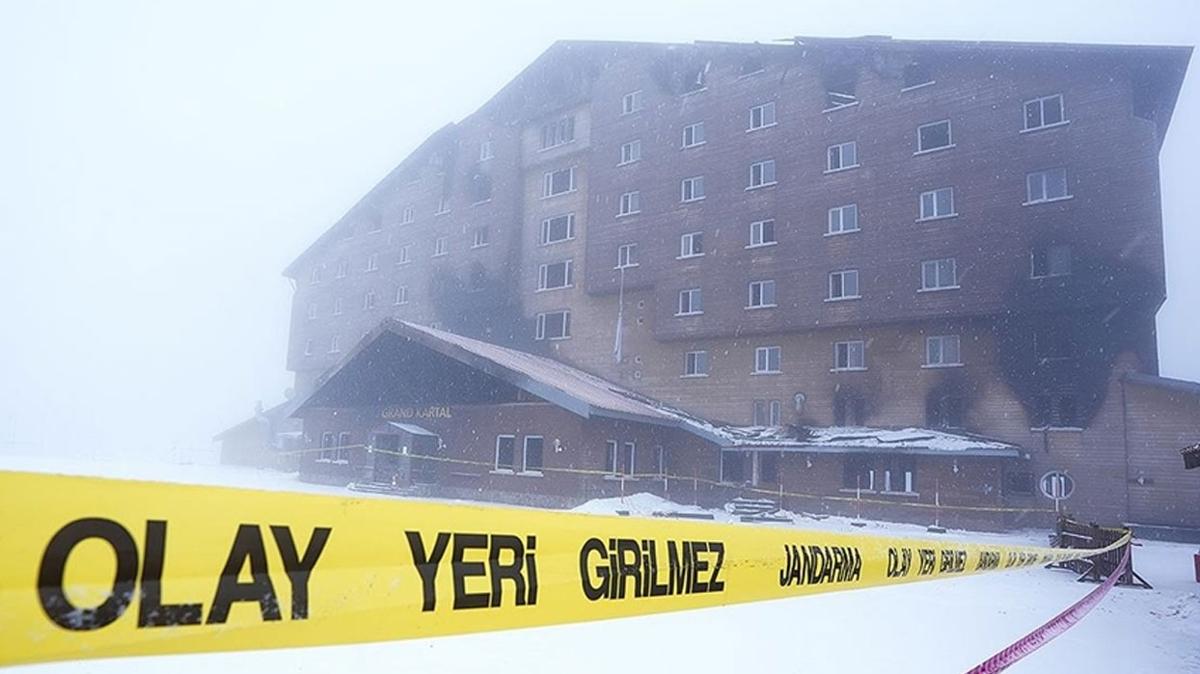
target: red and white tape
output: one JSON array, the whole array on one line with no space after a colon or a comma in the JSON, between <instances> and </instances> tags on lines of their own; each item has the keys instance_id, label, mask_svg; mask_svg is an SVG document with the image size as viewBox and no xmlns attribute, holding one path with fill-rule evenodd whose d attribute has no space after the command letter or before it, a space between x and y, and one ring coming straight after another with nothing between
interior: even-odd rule
<instances>
[{"instance_id":1,"label":"red and white tape","mask_svg":"<svg viewBox=\"0 0 1200 674\"><path fill-rule=\"evenodd\" d=\"M1131 544L1127 544L1121 561L1116 570L1108 576L1104 582L1084 597L1050 620L967 672L967 674L994 674L1004 670L1040 648L1075 625L1101 601L1124 573L1129 561Z\"/></svg>"}]
</instances>

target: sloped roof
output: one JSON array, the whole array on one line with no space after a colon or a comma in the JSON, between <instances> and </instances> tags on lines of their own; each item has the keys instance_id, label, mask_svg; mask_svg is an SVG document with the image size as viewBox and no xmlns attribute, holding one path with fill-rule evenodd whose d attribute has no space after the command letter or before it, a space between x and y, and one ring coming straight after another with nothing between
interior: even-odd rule
<instances>
[{"instance_id":1,"label":"sloped roof","mask_svg":"<svg viewBox=\"0 0 1200 674\"><path fill-rule=\"evenodd\" d=\"M736 426L709 421L554 359L490 343L438 329L388 318L368 334L336 365L318 379L318 389L385 333L395 334L499 379L584 417L605 417L673 427L695 435L723 449L753 451L802 451L816 453L876 453L1016 457L1023 453L1019 446L969 435L929 429L907 428L898 430L860 427L832 427L828 428ZM306 400L298 409L303 409L310 404Z\"/></svg>"},{"instance_id":2,"label":"sloped roof","mask_svg":"<svg viewBox=\"0 0 1200 674\"><path fill-rule=\"evenodd\" d=\"M1196 382L1135 372L1131 372L1124 375L1125 380L1132 383L1178 392L1200 397L1200 382Z\"/></svg>"},{"instance_id":3,"label":"sloped roof","mask_svg":"<svg viewBox=\"0 0 1200 674\"><path fill-rule=\"evenodd\" d=\"M284 428L295 424L292 415L301 402L296 399L291 399L257 413L250 417L220 432L213 437L213 441L219 441L228 436L255 426L260 427L267 432L276 425L282 423Z\"/></svg>"}]
</instances>

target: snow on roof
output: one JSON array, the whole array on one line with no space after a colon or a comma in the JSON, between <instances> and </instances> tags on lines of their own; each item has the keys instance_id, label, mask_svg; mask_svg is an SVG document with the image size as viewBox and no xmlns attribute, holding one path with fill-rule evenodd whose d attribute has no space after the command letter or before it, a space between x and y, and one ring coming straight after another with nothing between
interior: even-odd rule
<instances>
[{"instance_id":1,"label":"snow on roof","mask_svg":"<svg viewBox=\"0 0 1200 674\"><path fill-rule=\"evenodd\" d=\"M453 333L408 322L396 321L404 327L398 332L413 330L456 347L504 368L510 376L518 374L515 384L542 396L547 389L585 404L589 413L673 426L699 436L725 449L769 451L803 451L816 453L883 452L918 454L988 455L1018 457L1022 452L1019 446L966 434L918 428L888 429L861 427L779 427L739 426L715 423L635 392L556 360L481 341Z\"/></svg>"}]
</instances>

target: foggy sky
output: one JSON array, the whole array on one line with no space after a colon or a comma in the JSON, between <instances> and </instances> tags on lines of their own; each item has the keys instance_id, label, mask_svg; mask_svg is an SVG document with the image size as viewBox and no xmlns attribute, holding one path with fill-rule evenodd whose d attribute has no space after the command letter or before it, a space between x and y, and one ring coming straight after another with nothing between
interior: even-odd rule
<instances>
[{"instance_id":1,"label":"foggy sky","mask_svg":"<svg viewBox=\"0 0 1200 674\"><path fill-rule=\"evenodd\" d=\"M1002 3L867 1L649 2L296 2L7 2L0 11L0 452L41 450L73 455L166 454L209 445L212 434L249 416L256 400L277 404L292 381L284 361L292 289L280 270L431 132L472 112L556 39L766 41L796 35L1094 42L1194 45L1200 41L1200 2L1057 2L1008 0ZM1162 374L1200 380L1200 237L1196 224L1200 195L1193 166L1200 136L1200 94L1193 62L1161 156L1169 299L1159 315Z\"/></svg>"}]
</instances>

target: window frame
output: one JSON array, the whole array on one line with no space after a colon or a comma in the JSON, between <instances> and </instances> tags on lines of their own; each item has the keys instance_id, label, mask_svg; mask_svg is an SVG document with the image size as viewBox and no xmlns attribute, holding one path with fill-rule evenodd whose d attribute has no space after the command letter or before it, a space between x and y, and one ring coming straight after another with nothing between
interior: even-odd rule
<instances>
[{"instance_id":1,"label":"window frame","mask_svg":"<svg viewBox=\"0 0 1200 674\"><path fill-rule=\"evenodd\" d=\"M631 243L619 244L617 250L617 265L613 268L618 270L631 268L639 266L636 255L637 243Z\"/></svg>"},{"instance_id":2,"label":"window frame","mask_svg":"<svg viewBox=\"0 0 1200 674\"><path fill-rule=\"evenodd\" d=\"M624 116L636 113L644 109L643 102L643 89L638 89L627 93L622 96L622 110L621 115Z\"/></svg>"},{"instance_id":3,"label":"window frame","mask_svg":"<svg viewBox=\"0 0 1200 674\"><path fill-rule=\"evenodd\" d=\"M495 443L493 468L492 472L499 473L512 474L516 474L516 440L517 436L514 434L497 434ZM511 455L507 468L501 467L500 461L501 439L508 439L512 441L512 445L510 449Z\"/></svg>"},{"instance_id":4,"label":"window frame","mask_svg":"<svg viewBox=\"0 0 1200 674\"><path fill-rule=\"evenodd\" d=\"M620 148L620 157L617 166L623 166L635 163L641 161L642 157L641 148L641 139L633 139L622 144ZM626 151L628 149L628 157Z\"/></svg>"},{"instance_id":5,"label":"window frame","mask_svg":"<svg viewBox=\"0 0 1200 674\"><path fill-rule=\"evenodd\" d=\"M843 340L833 342L834 356L834 362L830 372L851 372L867 370L866 357L866 340ZM846 358L844 367L841 363L841 351L844 346ZM853 365L854 358L852 357L856 352L858 356L859 365Z\"/></svg>"},{"instance_id":6,"label":"window frame","mask_svg":"<svg viewBox=\"0 0 1200 674\"><path fill-rule=\"evenodd\" d=\"M856 267L829 271L827 288L828 293L824 301L829 302L835 302L862 299L859 271ZM846 279L853 276L855 294L846 294ZM837 295L834 294L834 277L840 278L839 282L841 294Z\"/></svg>"},{"instance_id":7,"label":"window frame","mask_svg":"<svg viewBox=\"0 0 1200 674\"><path fill-rule=\"evenodd\" d=\"M631 190L621 194L619 198L618 211L616 217L620 218L635 215L641 213L640 194L640 190Z\"/></svg>"},{"instance_id":8,"label":"window frame","mask_svg":"<svg viewBox=\"0 0 1200 674\"><path fill-rule=\"evenodd\" d=\"M851 170L860 167L859 156L857 150L857 140L850 140L828 146L826 156L827 161L824 173L828 174ZM844 163L845 159L845 152L843 148L852 147L854 158L853 163L849 164ZM834 150L837 150L838 162L838 166L834 167Z\"/></svg>"},{"instance_id":9,"label":"window frame","mask_svg":"<svg viewBox=\"0 0 1200 674\"><path fill-rule=\"evenodd\" d=\"M682 179L680 185L680 203L693 203L706 199L704 175L697 175Z\"/></svg>"},{"instance_id":10,"label":"window frame","mask_svg":"<svg viewBox=\"0 0 1200 674\"><path fill-rule=\"evenodd\" d=\"M947 334L945 335L927 335L925 341L925 362L921 367L931 369L954 367L963 367L961 348L961 334ZM947 344L952 344L955 357L953 361L947 359ZM939 356L936 362L931 358L934 343L936 343Z\"/></svg>"},{"instance_id":11,"label":"window frame","mask_svg":"<svg viewBox=\"0 0 1200 674\"><path fill-rule=\"evenodd\" d=\"M449 254L449 237L444 235L435 237L434 242L434 253L430 256L436 258L439 257L443 257Z\"/></svg>"},{"instance_id":12,"label":"window frame","mask_svg":"<svg viewBox=\"0 0 1200 674\"><path fill-rule=\"evenodd\" d=\"M705 128L703 120L684 126L681 133L681 150L693 148L706 144ZM690 130L693 142L687 143ZM697 128L699 131L699 140L696 140L697 133L696 133Z\"/></svg>"},{"instance_id":13,"label":"window frame","mask_svg":"<svg viewBox=\"0 0 1200 674\"><path fill-rule=\"evenodd\" d=\"M780 345L765 345L755 347L752 375L773 375L782 373L782 350ZM774 368L771 367L772 355L774 353Z\"/></svg>"},{"instance_id":14,"label":"window frame","mask_svg":"<svg viewBox=\"0 0 1200 674\"><path fill-rule=\"evenodd\" d=\"M1071 246L1067 244L1051 244L1030 249L1030 279L1035 280L1039 279L1060 278L1072 275L1073 269L1073 254ZM1053 271L1052 254L1055 250L1066 251L1066 271L1056 273ZM1038 274L1038 254L1040 250L1044 259L1045 274Z\"/></svg>"},{"instance_id":15,"label":"window frame","mask_svg":"<svg viewBox=\"0 0 1200 674\"><path fill-rule=\"evenodd\" d=\"M545 452L545 437L540 435L527 435L522 437L522 456L521 469L520 473L524 475L537 476L543 475ZM530 440L536 440L541 442L541 447L539 451L540 456L537 467L532 469L529 466L529 462Z\"/></svg>"},{"instance_id":16,"label":"window frame","mask_svg":"<svg viewBox=\"0 0 1200 674\"><path fill-rule=\"evenodd\" d=\"M924 222L952 218L958 216L955 194L955 190L953 186L946 186L920 192L918 200L918 217L916 222ZM944 193L949 193L949 212L945 213L939 213L938 205L939 205L938 195ZM933 214L928 216L925 212L925 196L930 195L932 199Z\"/></svg>"},{"instance_id":17,"label":"window frame","mask_svg":"<svg viewBox=\"0 0 1200 674\"><path fill-rule=\"evenodd\" d=\"M1026 100L1022 104L1022 127L1019 133L1026 133L1064 126L1070 123L1065 112L1065 97L1061 92ZM1045 102L1054 99L1058 99L1058 108L1059 122L1045 123ZM1041 123L1035 126L1029 126L1029 108L1031 104L1038 104L1038 115Z\"/></svg>"},{"instance_id":18,"label":"window frame","mask_svg":"<svg viewBox=\"0 0 1200 674\"><path fill-rule=\"evenodd\" d=\"M952 125L951 120L949 118L918 125L917 130L917 149L913 154L917 156L954 148L957 145L954 143ZM927 148L923 146L922 130L940 126L944 124L946 127L946 144Z\"/></svg>"},{"instance_id":19,"label":"window frame","mask_svg":"<svg viewBox=\"0 0 1200 674\"><path fill-rule=\"evenodd\" d=\"M1057 166L1026 173L1026 197L1023 206L1030 206L1068 200L1073 198L1070 187L1070 177L1066 166ZM1063 195L1049 197L1050 175L1061 171ZM1032 180L1035 176L1040 177L1039 181L1042 194L1041 198L1036 199L1032 198Z\"/></svg>"},{"instance_id":20,"label":"window frame","mask_svg":"<svg viewBox=\"0 0 1200 674\"><path fill-rule=\"evenodd\" d=\"M677 305L676 317L684 317L700 315L704 313L702 291L700 287L684 288L679 291ZM683 310L685 296L689 298L687 302L688 308L687 312Z\"/></svg>"},{"instance_id":21,"label":"window frame","mask_svg":"<svg viewBox=\"0 0 1200 674\"><path fill-rule=\"evenodd\" d=\"M574 286L573 263L573 259L569 258L561 261L543 263L539 265L538 287L537 288L538 292L543 292L570 288ZM564 268L563 274L565 285L548 286L549 278L549 268L553 266L558 266L563 264Z\"/></svg>"},{"instance_id":22,"label":"window frame","mask_svg":"<svg viewBox=\"0 0 1200 674\"><path fill-rule=\"evenodd\" d=\"M546 151L566 145L576 140L574 115L568 115L542 125L541 130L541 146L539 151ZM547 133L550 129L553 142L547 144Z\"/></svg>"},{"instance_id":23,"label":"window frame","mask_svg":"<svg viewBox=\"0 0 1200 674\"><path fill-rule=\"evenodd\" d=\"M573 165L566 168L548 171L544 172L543 183L542 199L549 199L573 193L577 191L577 187L575 174L576 166ZM565 172L568 174L569 181L569 188L563 191L554 192L553 189L554 176Z\"/></svg>"},{"instance_id":24,"label":"window frame","mask_svg":"<svg viewBox=\"0 0 1200 674\"><path fill-rule=\"evenodd\" d=\"M777 301L777 285L774 279L762 279L748 282L748 301L745 309L749 310L775 308L778 306ZM756 286L758 291L759 302L755 303L755 296ZM768 294L770 295L770 302L765 301ZM769 287L769 294L767 290Z\"/></svg>"},{"instance_id":25,"label":"window frame","mask_svg":"<svg viewBox=\"0 0 1200 674\"><path fill-rule=\"evenodd\" d=\"M766 101L766 102L753 106L749 110L750 119L746 132L748 133L777 126L776 101ZM758 114L759 122L756 126L755 121L756 112ZM769 116L770 121L766 121Z\"/></svg>"},{"instance_id":26,"label":"window frame","mask_svg":"<svg viewBox=\"0 0 1200 674\"><path fill-rule=\"evenodd\" d=\"M679 255L675 258L678 260L690 259L705 256L704 245L704 231L695 231L681 234L680 239L680 248ZM699 252L695 252L696 246L695 241L699 241Z\"/></svg>"},{"instance_id":27,"label":"window frame","mask_svg":"<svg viewBox=\"0 0 1200 674\"><path fill-rule=\"evenodd\" d=\"M398 285L396 291L394 305L397 306L404 305L409 303L409 287L406 285Z\"/></svg>"},{"instance_id":28,"label":"window frame","mask_svg":"<svg viewBox=\"0 0 1200 674\"><path fill-rule=\"evenodd\" d=\"M681 376L685 378L700 378L709 376L711 364L709 358L707 350L691 350L684 353L684 370Z\"/></svg>"},{"instance_id":29,"label":"window frame","mask_svg":"<svg viewBox=\"0 0 1200 674\"><path fill-rule=\"evenodd\" d=\"M750 243L745 246L746 249L772 246L778 244L778 240L775 229L775 218L767 218L750 222ZM766 240L763 235L769 223L772 239ZM756 225L759 241L755 242Z\"/></svg>"},{"instance_id":30,"label":"window frame","mask_svg":"<svg viewBox=\"0 0 1200 674\"><path fill-rule=\"evenodd\" d=\"M827 230L824 236L835 236L853 233L861 231L859 223L857 202L829 208L827 212ZM854 228L845 228L846 217L845 213L852 210L854 217ZM833 224L835 212L837 214L838 224L838 229L834 229Z\"/></svg>"},{"instance_id":31,"label":"window frame","mask_svg":"<svg viewBox=\"0 0 1200 674\"><path fill-rule=\"evenodd\" d=\"M772 158L768 158L751 163L750 168L750 185L746 187L746 191L770 187L778 184L776 161ZM768 166L769 165L771 180L765 180ZM756 168L760 182L755 182Z\"/></svg>"},{"instance_id":32,"label":"window frame","mask_svg":"<svg viewBox=\"0 0 1200 674\"><path fill-rule=\"evenodd\" d=\"M568 309L561 309L552 311L540 312L536 314L535 325L535 341L559 341L571 338L571 311ZM557 336L552 336L548 334L549 320L550 316L561 316L561 334Z\"/></svg>"},{"instance_id":33,"label":"window frame","mask_svg":"<svg viewBox=\"0 0 1200 674\"><path fill-rule=\"evenodd\" d=\"M539 246L547 246L575 239L575 215L573 211L569 213L554 216L542 219L541 229L539 233ZM552 230L551 222L560 219L565 219L566 235L564 238L555 239L551 240L549 237Z\"/></svg>"},{"instance_id":34,"label":"window frame","mask_svg":"<svg viewBox=\"0 0 1200 674\"><path fill-rule=\"evenodd\" d=\"M939 291L960 289L957 271L957 257L949 257L924 260L922 261L921 272L921 285L918 292L935 292ZM941 285L941 268L940 263L950 261L950 271L953 282L948 285ZM934 275L940 285L930 286L926 286L926 270L930 264L934 265Z\"/></svg>"}]
</instances>

